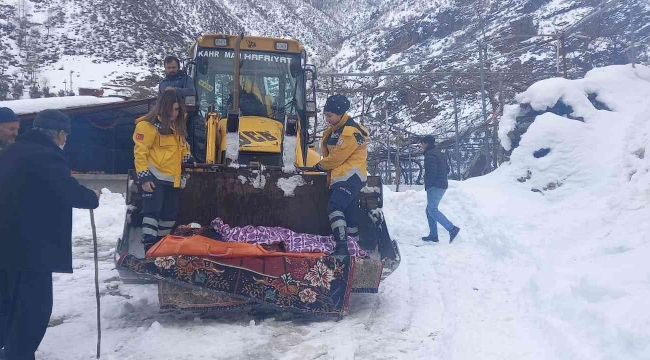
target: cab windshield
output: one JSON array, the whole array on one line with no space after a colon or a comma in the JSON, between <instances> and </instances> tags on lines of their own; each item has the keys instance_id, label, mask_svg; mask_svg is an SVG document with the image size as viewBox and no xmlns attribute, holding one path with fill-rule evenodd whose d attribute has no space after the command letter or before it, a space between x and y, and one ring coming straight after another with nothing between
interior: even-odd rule
<instances>
[{"instance_id":1,"label":"cab windshield","mask_svg":"<svg viewBox=\"0 0 650 360\"><path fill-rule=\"evenodd\" d=\"M240 97L240 109L243 116L261 116L280 121L284 121L286 113L298 115L303 110L304 88L304 81L302 72L291 74L291 63L300 64L300 56L296 54L250 51L242 51L241 58L240 83L241 88ZM204 118L210 108L220 113L222 117L226 116L232 100L234 61L234 51L225 49L200 49L197 54L196 67L196 85L198 97L197 104L200 115Z\"/></svg>"}]
</instances>

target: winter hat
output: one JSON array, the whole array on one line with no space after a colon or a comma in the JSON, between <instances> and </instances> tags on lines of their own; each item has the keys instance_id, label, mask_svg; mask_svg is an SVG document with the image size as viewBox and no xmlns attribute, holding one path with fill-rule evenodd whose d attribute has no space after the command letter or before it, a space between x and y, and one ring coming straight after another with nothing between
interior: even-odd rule
<instances>
[{"instance_id":1,"label":"winter hat","mask_svg":"<svg viewBox=\"0 0 650 360\"><path fill-rule=\"evenodd\" d=\"M35 127L57 131L61 131L62 130L69 134L71 133L71 121L69 117L60 111L56 110L48 109L49 110L44 110L38 113L33 123L34 128Z\"/></svg>"},{"instance_id":2,"label":"winter hat","mask_svg":"<svg viewBox=\"0 0 650 360\"><path fill-rule=\"evenodd\" d=\"M429 135L422 137L420 141L422 143L426 143L430 148L434 146L435 146L435 137L432 135Z\"/></svg>"},{"instance_id":3,"label":"winter hat","mask_svg":"<svg viewBox=\"0 0 650 360\"><path fill-rule=\"evenodd\" d=\"M338 115L342 115L349 110L350 106L350 101L345 96L338 94L331 96L326 100L324 107L324 112L330 112Z\"/></svg>"},{"instance_id":4,"label":"winter hat","mask_svg":"<svg viewBox=\"0 0 650 360\"><path fill-rule=\"evenodd\" d=\"M5 107L1 107L0 110L0 123L6 123L17 122L20 120L19 119L15 113L9 108Z\"/></svg>"}]
</instances>

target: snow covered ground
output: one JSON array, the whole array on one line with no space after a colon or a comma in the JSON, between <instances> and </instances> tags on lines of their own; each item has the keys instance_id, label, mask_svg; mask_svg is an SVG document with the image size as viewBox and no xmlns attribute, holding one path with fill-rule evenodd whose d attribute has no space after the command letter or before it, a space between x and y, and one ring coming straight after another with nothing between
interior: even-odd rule
<instances>
[{"instance_id":1,"label":"snow covered ground","mask_svg":"<svg viewBox=\"0 0 650 360\"><path fill-rule=\"evenodd\" d=\"M271 319L256 322L243 312L211 319L158 313L157 289L153 285L122 285L112 264L112 252L122 229L124 201L120 194L105 194L95 214L99 233L103 336L102 359L546 359L649 359L650 351L650 310L646 305L650 292L650 157L646 156L650 151L650 68L622 66L595 70L583 80L570 81L550 80L536 85L517 99L543 110L560 98L579 112L585 123L545 113L532 124L508 162L490 175L461 182L452 182L440 208L462 229L456 241L449 245L445 230L441 230L441 244L426 244L419 238L427 233L425 214L426 198L424 191L392 192L385 188L385 213L392 236L398 240L403 258L400 267L382 284L379 295L353 295L349 315L340 321L288 322ZM95 352L95 309L91 236L88 211L74 210L74 274L55 274L55 304L52 322L36 357L40 359L92 359ZM596 110L586 100L586 92L597 92L612 111ZM545 157L535 158L532 152L545 147L551 150ZM541 190L550 183L562 184L553 190ZM502 127L512 123L509 118L503 118ZM531 171L526 182L517 181Z\"/></svg>"},{"instance_id":2,"label":"snow covered ground","mask_svg":"<svg viewBox=\"0 0 650 360\"><path fill-rule=\"evenodd\" d=\"M127 79L134 81L141 80L151 73L147 67L143 66L130 64L125 61L119 61L103 62L96 58L85 56L73 56L65 55L58 62L44 67L41 71L40 77L42 82L46 78L52 87L51 91L56 94L59 89L70 88L70 80L72 80L72 88L74 92L78 94L78 88L82 87L91 88L105 88L104 96L113 95L121 95L130 96L132 91L126 86L119 86L120 81ZM160 75L164 73L161 65L160 70Z\"/></svg>"}]
</instances>

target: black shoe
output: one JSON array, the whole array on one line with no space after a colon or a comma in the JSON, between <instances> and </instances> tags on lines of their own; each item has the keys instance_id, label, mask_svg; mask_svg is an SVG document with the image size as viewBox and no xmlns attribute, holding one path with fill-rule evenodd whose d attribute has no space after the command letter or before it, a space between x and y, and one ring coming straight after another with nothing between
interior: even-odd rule
<instances>
[{"instance_id":1,"label":"black shoe","mask_svg":"<svg viewBox=\"0 0 650 360\"><path fill-rule=\"evenodd\" d=\"M433 236L429 235L428 236L422 237L423 242L424 241L431 242L437 242L439 241L437 236Z\"/></svg>"},{"instance_id":2,"label":"black shoe","mask_svg":"<svg viewBox=\"0 0 650 360\"><path fill-rule=\"evenodd\" d=\"M450 241L448 242L452 243L458 234L460 230L460 228L455 226L454 227L450 232L449 230L450 237Z\"/></svg>"},{"instance_id":3,"label":"black shoe","mask_svg":"<svg viewBox=\"0 0 650 360\"><path fill-rule=\"evenodd\" d=\"M149 250L149 249L155 245L156 244L144 244L143 243L144 247L145 256L146 254Z\"/></svg>"}]
</instances>

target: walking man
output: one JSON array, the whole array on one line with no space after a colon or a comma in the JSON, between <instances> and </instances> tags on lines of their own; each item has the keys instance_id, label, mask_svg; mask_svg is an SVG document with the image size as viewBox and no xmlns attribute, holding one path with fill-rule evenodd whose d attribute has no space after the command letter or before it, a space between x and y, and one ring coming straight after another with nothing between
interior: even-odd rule
<instances>
[{"instance_id":1,"label":"walking man","mask_svg":"<svg viewBox=\"0 0 650 360\"><path fill-rule=\"evenodd\" d=\"M438 242L438 237L437 224L439 223L449 232L451 244L461 230L450 222L439 209L440 202L448 187L447 175L449 171L446 159L442 153L435 148L435 136L429 135L421 139L421 145L424 150L425 188L427 195L427 205L426 212L429 228L429 234L421 239L425 241Z\"/></svg>"},{"instance_id":2,"label":"walking man","mask_svg":"<svg viewBox=\"0 0 650 360\"><path fill-rule=\"evenodd\" d=\"M8 360L33 360L47 329L53 305L52 273L72 273L72 208L94 209L98 207L99 192L91 190L79 184L71 175L71 171L64 157L62 149L70 132L70 119L59 110L45 110L36 115L32 129L17 137L15 143L0 154L0 337L0 359L3 355Z\"/></svg>"}]
</instances>

